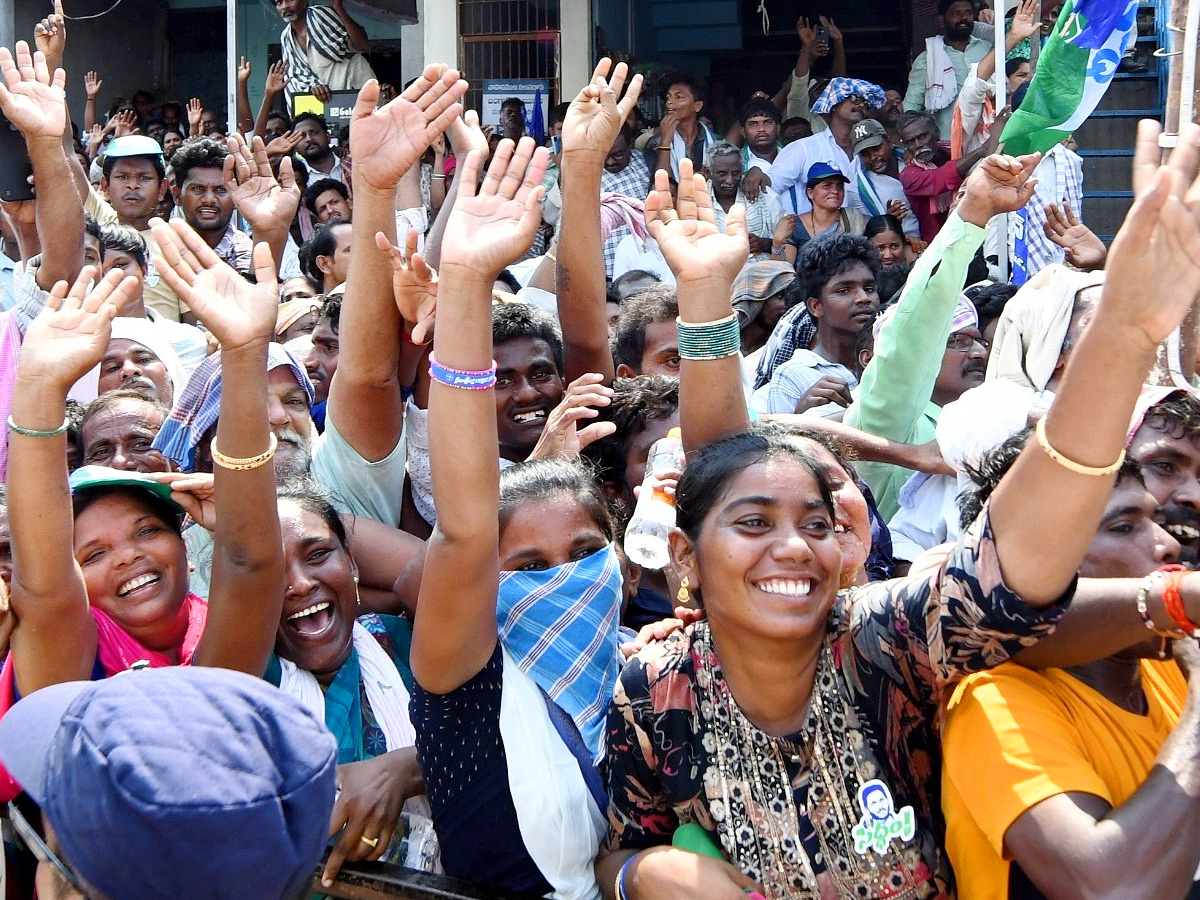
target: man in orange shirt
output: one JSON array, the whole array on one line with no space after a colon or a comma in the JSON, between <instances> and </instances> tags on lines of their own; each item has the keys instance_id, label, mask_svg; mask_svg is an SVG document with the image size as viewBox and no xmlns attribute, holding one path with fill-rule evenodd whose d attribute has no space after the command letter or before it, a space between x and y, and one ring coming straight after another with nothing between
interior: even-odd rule
<instances>
[{"instance_id":1,"label":"man in orange shirt","mask_svg":"<svg viewBox=\"0 0 1200 900\"><path fill-rule=\"evenodd\" d=\"M1130 898L1200 897L1200 883L1194 882L1200 853L1200 676L1200 653L1190 641L1177 643L1178 663L1157 658L1165 643L1155 637L1138 646L1083 666L1035 671L1010 662L962 681L949 702L943 734L942 804L947 823L946 846L957 877L959 896L973 900L1110 896ZM1156 504L1133 463L1125 464L1080 572L1084 577L1141 577L1178 558L1179 544L1156 523ZM1029 438L1025 431L1001 446L984 464L985 483L965 505L964 518L972 516Z\"/></svg>"}]
</instances>

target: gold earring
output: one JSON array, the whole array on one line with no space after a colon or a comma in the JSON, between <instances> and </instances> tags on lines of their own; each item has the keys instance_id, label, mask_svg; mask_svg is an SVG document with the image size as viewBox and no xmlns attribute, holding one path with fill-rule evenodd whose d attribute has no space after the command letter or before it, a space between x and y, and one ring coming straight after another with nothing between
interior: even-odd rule
<instances>
[{"instance_id":1,"label":"gold earring","mask_svg":"<svg viewBox=\"0 0 1200 900\"><path fill-rule=\"evenodd\" d=\"M685 575L682 579L679 586L676 599L679 604L683 604L687 603L690 597L689 584L689 578Z\"/></svg>"}]
</instances>

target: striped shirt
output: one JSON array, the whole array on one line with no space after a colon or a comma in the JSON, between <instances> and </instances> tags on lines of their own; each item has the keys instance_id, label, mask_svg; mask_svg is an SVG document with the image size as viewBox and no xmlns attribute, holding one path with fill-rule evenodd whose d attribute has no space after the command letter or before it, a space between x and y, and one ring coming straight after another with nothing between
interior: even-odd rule
<instances>
[{"instance_id":1,"label":"striped shirt","mask_svg":"<svg viewBox=\"0 0 1200 900\"><path fill-rule=\"evenodd\" d=\"M306 11L305 17L309 46L332 63L349 60L356 52L351 45L349 35L336 12L329 7L311 6ZM307 93L321 81L309 64L307 51L299 46L293 27L290 23L282 30L281 39L283 61L287 64L288 78L286 89L289 100L293 95Z\"/></svg>"}]
</instances>

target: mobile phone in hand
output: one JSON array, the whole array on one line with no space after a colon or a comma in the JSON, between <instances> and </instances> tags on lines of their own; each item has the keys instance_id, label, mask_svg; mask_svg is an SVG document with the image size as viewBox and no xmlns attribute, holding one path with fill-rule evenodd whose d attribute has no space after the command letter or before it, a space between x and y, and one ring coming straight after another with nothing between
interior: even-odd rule
<instances>
[{"instance_id":1,"label":"mobile phone in hand","mask_svg":"<svg viewBox=\"0 0 1200 900\"><path fill-rule=\"evenodd\" d=\"M828 46L830 37L828 28L822 25L818 25L815 30L816 42Z\"/></svg>"},{"instance_id":2,"label":"mobile phone in hand","mask_svg":"<svg viewBox=\"0 0 1200 900\"><path fill-rule=\"evenodd\" d=\"M20 201L32 199L35 194L28 180L33 172L24 137L16 127L0 114L0 200L9 201Z\"/></svg>"}]
</instances>

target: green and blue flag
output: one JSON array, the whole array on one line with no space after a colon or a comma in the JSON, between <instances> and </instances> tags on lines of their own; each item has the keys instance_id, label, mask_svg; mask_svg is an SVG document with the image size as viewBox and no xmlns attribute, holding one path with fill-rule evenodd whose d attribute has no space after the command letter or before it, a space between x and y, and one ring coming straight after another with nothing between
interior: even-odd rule
<instances>
[{"instance_id":1,"label":"green and blue flag","mask_svg":"<svg viewBox=\"0 0 1200 900\"><path fill-rule=\"evenodd\" d=\"M1034 76L1021 105L1011 116L1002 135L1005 153L1015 155L1046 151L1069 137L1093 112L1107 89L1131 40L1135 39L1138 0L1066 0L1053 31L1042 49Z\"/></svg>"}]
</instances>

